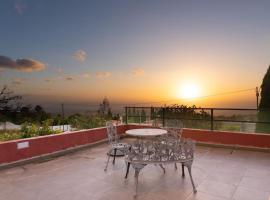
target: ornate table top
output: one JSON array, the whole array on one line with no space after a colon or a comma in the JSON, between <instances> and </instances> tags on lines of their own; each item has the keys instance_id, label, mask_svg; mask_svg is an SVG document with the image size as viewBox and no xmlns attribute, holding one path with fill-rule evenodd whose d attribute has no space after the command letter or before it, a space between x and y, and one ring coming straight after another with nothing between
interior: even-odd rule
<instances>
[{"instance_id":1,"label":"ornate table top","mask_svg":"<svg viewBox=\"0 0 270 200\"><path fill-rule=\"evenodd\" d=\"M131 129L126 131L126 134L131 136L142 137L151 137L160 136L166 134L167 134L167 130L155 128L143 128L139 129Z\"/></svg>"}]
</instances>

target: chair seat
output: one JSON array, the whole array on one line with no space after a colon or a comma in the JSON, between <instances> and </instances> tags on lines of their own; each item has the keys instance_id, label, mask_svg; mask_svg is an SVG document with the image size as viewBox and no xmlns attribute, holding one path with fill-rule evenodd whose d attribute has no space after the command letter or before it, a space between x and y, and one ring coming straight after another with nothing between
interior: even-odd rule
<instances>
[{"instance_id":1,"label":"chair seat","mask_svg":"<svg viewBox=\"0 0 270 200\"><path fill-rule=\"evenodd\" d=\"M107 169L110 157L111 156L113 156L113 165L115 162L115 157L118 156L124 156L127 151L130 147L128 144L119 142L119 136L117 132L116 126L110 121L108 122L106 122L107 131L108 139L110 145L109 150L107 153L108 157L105 169L103 170L106 171Z\"/></svg>"},{"instance_id":2,"label":"chair seat","mask_svg":"<svg viewBox=\"0 0 270 200\"><path fill-rule=\"evenodd\" d=\"M130 146L131 145L129 145L125 143L115 143L117 144L112 144L112 148L115 149L116 149L122 150L123 148L123 150L127 148Z\"/></svg>"}]
</instances>

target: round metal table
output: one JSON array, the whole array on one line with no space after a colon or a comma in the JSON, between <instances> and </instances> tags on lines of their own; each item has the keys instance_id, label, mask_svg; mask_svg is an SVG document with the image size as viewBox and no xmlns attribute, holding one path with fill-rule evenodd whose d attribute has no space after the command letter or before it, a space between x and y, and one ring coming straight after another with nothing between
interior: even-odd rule
<instances>
[{"instance_id":1,"label":"round metal table","mask_svg":"<svg viewBox=\"0 0 270 200\"><path fill-rule=\"evenodd\" d=\"M137 129L132 129L128 130L125 132L127 135L141 138L146 137L152 137L161 136L167 134L167 130L155 128L141 128Z\"/></svg>"}]
</instances>

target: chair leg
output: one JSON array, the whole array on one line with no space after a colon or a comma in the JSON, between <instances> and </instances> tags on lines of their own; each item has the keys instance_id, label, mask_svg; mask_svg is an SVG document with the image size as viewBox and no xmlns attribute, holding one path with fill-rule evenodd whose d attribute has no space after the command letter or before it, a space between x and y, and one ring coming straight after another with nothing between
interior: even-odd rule
<instances>
[{"instance_id":1,"label":"chair leg","mask_svg":"<svg viewBox=\"0 0 270 200\"><path fill-rule=\"evenodd\" d=\"M189 165L187 166L189 173L189 174L191 181L193 189L193 192L196 193L197 191L192 177L191 170L191 165Z\"/></svg>"},{"instance_id":2,"label":"chair leg","mask_svg":"<svg viewBox=\"0 0 270 200\"><path fill-rule=\"evenodd\" d=\"M184 164L182 162L182 177L184 178L185 177Z\"/></svg>"},{"instance_id":3,"label":"chair leg","mask_svg":"<svg viewBox=\"0 0 270 200\"><path fill-rule=\"evenodd\" d=\"M135 169L135 176L134 174L135 180L135 195L133 196L137 197L138 191L138 178L140 170L141 169Z\"/></svg>"},{"instance_id":4,"label":"chair leg","mask_svg":"<svg viewBox=\"0 0 270 200\"><path fill-rule=\"evenodd\" d=\"M115 164L115 160L117 149L114 149L114 155L113 160L113 164Z\"/></svg>"},{"instance_id":5,"label":"chair leg","mask_svg":"<svg viewBox=\"0 0 270 200\"><path fill-rule=\"evenodd\" d=\"M140 170L146 166L146 164L132 164L133 167L135 171L134 178L135 176L135 193L134 197L136 198L138 193L138 178Z\"/></svg>"},{"instance_id":6,"label":"chair leg","mask_svg":"<svg viewBox=\"0 0 270 200\"><path fill-rule=\"evenodd\" d=\"M130 166L130 162L129 163L128 161L127 166L126 172L125 179L127 179L129 172Z\"/></svg>"},{"instance_id":7,"label":"chair leg","mask_svg":"<svg viewBox=\"0 0 270 200\"><path fill-rule=\"evenodd\" d=\"M165 175L165 169L163 165L161 164L159 164L159 165L163 171Z\"/></svg>"},{"instance_id":8,"label":"chair leg","mask_svg":"<svg viewBox=\"0 0 270 200\"><path fill-rule=\"evenodd\" d=\"M106 164L104 171L107 171L108 164L110 159L111 150L107 153L108 155L108 156Z\"/></svg>"}]
</instances>

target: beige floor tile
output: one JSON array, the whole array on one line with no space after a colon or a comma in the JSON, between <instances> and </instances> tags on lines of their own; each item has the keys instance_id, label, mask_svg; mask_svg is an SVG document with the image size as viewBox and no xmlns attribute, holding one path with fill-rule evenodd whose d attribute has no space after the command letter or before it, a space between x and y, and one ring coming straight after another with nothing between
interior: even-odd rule
<instances>
[{"instance_id":1,"label":"beige floor tile","mask_svg":"<svg viewBox=\"0 0 270 200\"><path fill-rule=\"evenodd\" d=\"M0 200L58 200L62 199L69 200L125 200L134 199L135 188L134 175L134 171L131 167L128 179L124 179L126 166L123 157L117 157L115 165L110 162L106 173L104 169L106 161L106 152L108 148L107 144L103 144L98 146L53 159L0 171ZM139 191L136 199L143 200L205 200L215 200L244 199L265 199L269 193L270 177L269 173L270 169L270 154L266 153L237 150L198 146L195 153L195 159L192 168L192 172L195 184L198 190L197 194L194 195L187 169L185 169L186 177L182 178L181 164L176 171L173 164L165 166L166 170L165 175L159 166L149 165L142 170L139 176ZM128 139L127 141L131 141L134 139Z\"/></svg>"},{"instance_id":2,"label":"beige floor tile","mask_svg":"<svg viewBox=\"0 0 270 200\"><path fill-rule=\"evenodd\" d=\"M230 200L226 198L225 198L212 195L201 192L197 192L196 194L192 194L186 199L189 200Z\"/></svg>"},{"instance_id":3,"label":"beige floor tile","mask_svg":"<svg viewBox=\"0 0 270 200\"><path fill-rule=\"evenodd\" d=\"M265 192L255 189L251 189L243 187L238 187L234 195L233 196L233 200L269 200L270 196L270 192Z\"/></svg>"},{"instance_id":4,"label":"beige floor tile","mask_svg":"<svg viewBox=\"0 0 270 200\"><path fill-rule=\"evenodd\" d=\"M239 186L240 186L251 189L255 189L259 191L261 191L270 192L270 179L266 178L261 178L247 177L243 177L243 178L240 183Z\"/></svg>"},{"instance_id":5,"label":"beige floor tile","mask_svg":"<svg viewBox=\"0 0 270 200\"><path fill-rule=\"evenodd\" d=\"M247 170L244 175L244 176L249 177L268 179L270 180L270 170L263 169L259 169L249 168L251 169L247 169Z\"/></svg>"},{"instance_id":6,"label":"beige floor tile","mask_svg":"<svg viewBox=\"0 0 270 200\"><path fill-rule=\"evenodd\" d=\"M237 186L239 184L243 177L242 172L241 174L233 173L229 173L229 172L227 173L215 171L214 172L208 175L207 180L210 180L223 183Z\"/></svg>"},{"instance_id":7,"label":"beige floor tile","mask_svg":"<svg viewBox=\"0 0 270 200\"><path fill-rule=\"evenodd\" d=\"M220 197L227 198L231 198L236 189L236 186L229 184L227 184L215 181L210 180L206 180L198 187L198 191L203 192L207 194L214 195Z\"/></svg>"}]
</instances>

